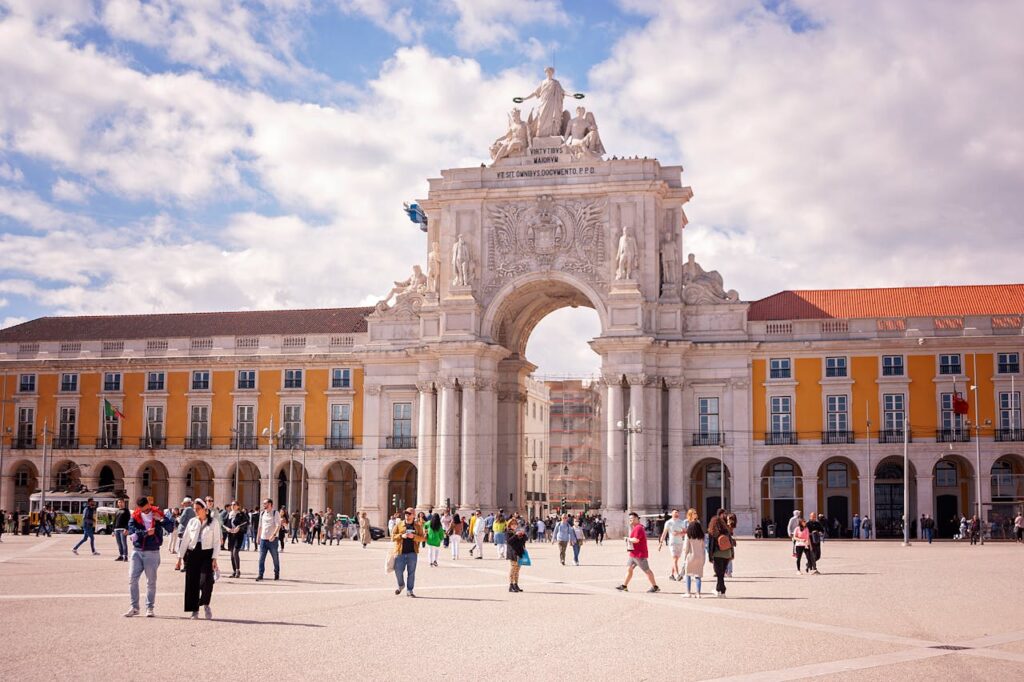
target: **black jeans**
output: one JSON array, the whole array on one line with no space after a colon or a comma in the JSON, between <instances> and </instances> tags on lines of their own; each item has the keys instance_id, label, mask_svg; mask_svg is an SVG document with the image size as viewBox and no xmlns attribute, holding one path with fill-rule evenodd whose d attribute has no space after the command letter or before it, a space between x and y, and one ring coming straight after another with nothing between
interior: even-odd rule
<instances>
[{"instance_id":1,"label":"black jeans","mask_svg":"<svg viewBox=\"0 0 1024 682\"><path fill-rule=\"evenodd\" d=\"M801 568L801 558L805 555L807 558L807 568L810 570L816 570L816 565L814 553L810 548L797 545L796 548L796 561L798 572Z\"/></svg>"},{"instance_id":2,"label":"black jeans","mask_svg":"<svg viewBox=\"0 0 1024 682\"><path fill-rule=\"evenodd\" d=\"M189 552L185 567L184 604L184 611L189 612L198 611L200 606L209 606L214 583L213 576L212 560L213 548L210 549L194 549Z\"/></svg>"},{"instance_id":3,"label":"black jeans","mask_svg":"<svg viewBox=\"0 0 1024 682\"><path fill-rule=\"evenodd\" d=\"M727 558L722 558L715 556L713 560L714 573L717 579L716 588L716 592L724 594L726 591L725 576L728 565L731 559Z\"/></svg>"},{"instance_id":4,"label":"black jeans","mask_svg":"<svg viewBox=\"0 0 1024 682\"><path fill-rule=\"evenodd\" d=\"M230 551L232 570L236 572L240 570L240 552L243 539L242 534L238 533L239 534L231 534L227 536L227 544Z\"/></svg>"}]
</instances>

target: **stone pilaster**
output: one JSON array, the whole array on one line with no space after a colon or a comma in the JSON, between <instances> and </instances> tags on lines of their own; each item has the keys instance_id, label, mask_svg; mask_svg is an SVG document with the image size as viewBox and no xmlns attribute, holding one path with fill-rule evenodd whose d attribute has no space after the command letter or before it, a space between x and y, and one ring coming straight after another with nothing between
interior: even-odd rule
<instances>
[{"instance_id":1,"label":"stone pilaster","mask_svg":"<svg viewBox=\"0 0 1024 682\"><path fill-rule=\"evenodd\" d=\"M434 386L432 381L424 381L416 384L419 391L417 453L417 505L420 510L426 510L435 506L436 483L436 420Z\"/></svg>"},{"instance_id":2,"label":"stone pilaster","mask_svg":"<svg viewBox=\"0 0 1024 682\"><path fill-rule=\"evenodd\" d=\"M682 378L672 378L666 380L668 391L668 494L668 503L671 508L682 508L686 503L689 492L685 482L683 416L682 412L683 382Z\"/></svg>"}]
</instances>

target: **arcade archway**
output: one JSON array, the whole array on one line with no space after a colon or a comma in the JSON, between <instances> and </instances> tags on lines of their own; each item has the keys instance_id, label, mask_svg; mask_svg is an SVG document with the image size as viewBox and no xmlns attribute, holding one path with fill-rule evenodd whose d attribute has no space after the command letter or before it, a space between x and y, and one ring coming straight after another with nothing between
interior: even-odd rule
<instances>
[{"instance_id":1,"label":"arcade archway","mask_svg":"<svg viewBox=\"0 0 1024 682\"><path fill-rule=\"evenodd\" d=\"M337 513L355 517L357 508L357 478L355 469L350 462L342 461L336 461L327 469L325 487L325 506L330 508Z\"/></svg>"},{"instance_id":2,"label":"arcade archway","mask_svg":"<svg viewBox=\"0 0 1024 682\"><path fill-rule=\"evenodd\" d=\"M143 464L139 469L138 473L140 494L150 498L160 509L169 508L169 479L168 472L164 464L154 459ZM179 504L180 500L175 500L175 504Z\"/></svg>"},{"instance_id":3,"label":"arcade archway","mask_svg":"<svg viewBox=\"0 0 1024 682\"><path fill-rule=\"evenodd\" d=\"M404 508L416 506L417 484L417 467L409 461L401 460L392 466L387 476L387 497L386 502L389 515Z\"/></svg>"}]
</instances>

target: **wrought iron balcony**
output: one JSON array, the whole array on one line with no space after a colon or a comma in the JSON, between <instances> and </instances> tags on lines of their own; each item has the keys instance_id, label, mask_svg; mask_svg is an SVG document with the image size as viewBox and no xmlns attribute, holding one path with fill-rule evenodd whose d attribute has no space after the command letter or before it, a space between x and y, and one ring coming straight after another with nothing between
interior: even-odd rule
<instances>
[{"instance_id":1,"label":"wrought iron balcony","mask_svg":"<svg viewBox=\"0 0 1024 682\"><path fill-rule=\"evenodd\" d=\"M415 449L417 445L415 436L386 436L385 449Z\"/></svg>"},{"instance_id":2,"label":"wrought iron balcony","mask_svg":"<svg viewBox=\"0 0 1024 682\"><path fill-rule=\"evenodd\" d=\"M900 444L904 442L904 433L903 429L884 429L879 432L878 442L881 444ZM908 432L907 437L907 442L912 442L912 432Z\"/></svg>"},{"instance_id":3,"label":"wrought iron balcony","mask_svg":"<svg viewBox=\"0 0 1024 682\"><path fill-rule=\"evenodd\" d=\"M304 437L298 436L293 436L285 435L280 438L278 447L282 449L300 449L304 448Z\"/></svg>"},{"instance_id":4,"label":"wrought iron balcony","mask_svg":"<svg viewBox=\"0 0 1024 682\"><path fill-rule=\"evenodd\" d=\"M936 443L965 442L970 442L970 434L968 429L964 428L956 429L936 429Z\"/></svg>"},{"instance_id":5,"label":"wrought iron balcony","mask_svg":"<svg viewBox=\"0 0 1024 682\"><path fill-rule=\"evenodd\" d=\"M11 442L11 449L36 449L36 437L14 437Z\"/></svg>"},{"instance_id":6,"label":"wrought iron balcony","mask_svg":"<svg viewBox=\"0 0 1024 682\"><path fill-rule=\"evenodd\" d=\"M78 449L79 445L79 438L58 436L52 440L52 447L55 449Z\"/></svg>"},{"instance_id":7,"label":"wrought iron balcony","mask_svg":"<svg viewBox=\"0 0 1024 682\"><path fill-rule=\"evenodd\" d=\"M95 449L122 449L122 439L119 437L100 437L95 440Z\"/></svg>"},{"instance_id":8,"label":"wrought iron balcony","mask_svg":"<svg viewBox=\"0 0 1024 682\"><path fill-rule=\"evenodd\" d=\"M324 444L325 449L332 449L347 450L355 448L354 438L350 436L326 437Z\"/></svg>"},{"instance_id":9,"label":"wrought iron balcony","mask_svg":"<svg viewBox=\"0 0 1024 682\"><path fill-rule=\"evenodd\" d=\"M851 444L855 443L855 439L853 431L847 430L833 430L822 432L821 439L822 444Z\"/></svg>"},{"instance_id":10,"label":"wrought iron balcony","mask_svg":"<svg viewBox=\"0 0 1024 682\"><path fill-rule=\"evenodd\" d=\"M155 437L151 436L140 439L139 444L139 449L166 449L167 445L167 439L163 437Z\"/></svg>"},{"instance_id":11,"label":"wrought iron balcony","mask_svg":"<svg viewBox=\"0 0 1024 682\"><path fill-rule=\"evenodd\" d=\"M1019 442L1024 441L1024 431L1020 428L1014 428L1010 429L1004 428L999 428L995 430L995 442Z\"/></svg>"},{"instance_id":12,"label":"wrought iron balcony","mask_svg":"<svg viewBox=\"0 0 1024 682\"><path fill-rule=\"evenodd\" d=\"M717 432L694 432L692 435L692 446L716 446L724 444L724 434Z\"/></svg>"},{"instance_id":13,"label":"wrought iron balcony","mask_svg":"<svg viewBox=\"0 0 1024 682\"><path fill-rule=\"evenodd\" d=\"M231 448L239 450L251 450L258 449L258 440L256 436L242 436L240 437L234 437L231 442Z\"/></svg>"},{"instance_id":14,"label":"wrought iron balcony","mask_svg":"<svg viewBox=\"0 0 1024 682\"><path fill-rule=\"evenodd\" d=\"M764 441L765 445L796 445L798 442L798 437L796 432L790 431L782 431L778 432L771 432L765 433Z\"/></svg>"},{"instance_id":15,"label":"wrought iron balcony","mask_svg":"<svg viewBox=\"0 0 1024 682\"><path fill-rule=\"evenodd\" d=\"M209 436L198 436L196 437L189 437L185 439L185 449L211 449L211 440Z\"/></svg>"}]
</instances>

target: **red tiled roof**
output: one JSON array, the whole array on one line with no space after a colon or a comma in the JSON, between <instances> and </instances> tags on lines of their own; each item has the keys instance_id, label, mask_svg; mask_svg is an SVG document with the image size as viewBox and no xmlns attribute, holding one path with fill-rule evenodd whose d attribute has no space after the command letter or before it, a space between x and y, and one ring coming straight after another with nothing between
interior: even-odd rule
<instances>
[{"instance_id":1,"label":"red tiled roof","mask_svg":"<svg viewBox=\"0 0 1024 682\"><path fill-rule=\"evenodd\" d=\"M0 330L0 342L79 341L114 339L130 339L301 334L347 334L367 331L366 316L374 310L370 307L292 310L154 314L138 315L61 317L43 317Z\"/></svg>"},{"instance_id":2,"label":"red tiled roof","mask_svg":"<svg viewBox=\"0 0 1024 682\"><path fill-rule=\"evenodd\" d=\"M1024 284L1001 284L997 285L971 285L949 286L783 291L750 304L748 318L752 321L791 320L841 318L839 319L1020 314L1024 309Z\"/></svg>"}]
</instances>

